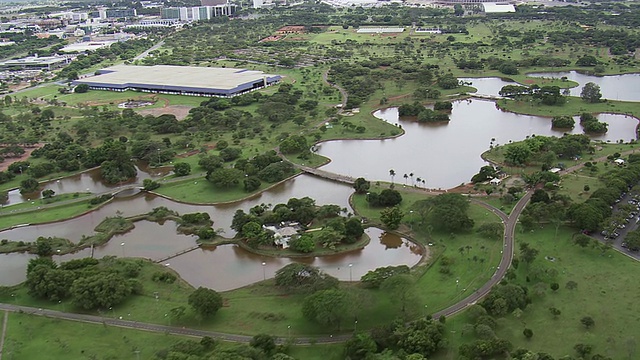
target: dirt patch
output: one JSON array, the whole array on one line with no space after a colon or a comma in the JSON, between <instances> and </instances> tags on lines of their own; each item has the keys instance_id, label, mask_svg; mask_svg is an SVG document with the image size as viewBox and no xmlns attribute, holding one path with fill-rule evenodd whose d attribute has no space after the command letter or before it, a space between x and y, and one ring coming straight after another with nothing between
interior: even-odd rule
<instances>
[{"instance_id":1,"label":"dirt patch","mask_svg":"<svg viewBox=\"0 0 640 360\"><path fill-rule=\"evenodd\" d=\"M180 105L172 105L159 108L155 108L136 110L136 112L144 116L149 115L157 116L165 114L170 114L175 115L178 120L182 120L187 117L192 106Z\"/></svg>"},{"instance_id":2,"label":"dirt patch","mask_svg":"<svg viewBox=\"0 0 640 360\"><path fill-rule=\"evenodd\" d=\"M531 79L527 79L523 81L523 82L527 84L531 84L535 83L535 80Z\"/></svg>"},{"instance_id":3,"label":"dirt patch","mask_svg":"<svg viewBox=\"0 0 640 360\"><path fill-rule=\"evenodd\" d=\"M184 153L178 154L175 156L178 158L184 158L195 155L201 152L200 149L195 149ZM203 147L207 149L207 151L215 149L215 145L206 145Z\"/></svg>"},{"instance_id":4,"label":"dirt patch","mask_svg":"<svg viewBox=\"0 0 640 360\"><path fill-rule=\"evenodd\" d=\"M15 162L20 161L26 161L29 157L33 151L43 146L45 144L37 144L32 147L24 147L25 153L18 157L5 158L5 160L4 161L0 163L0 171L4 171L7 170L8 166Z\"/></svg>"}]
</instances>

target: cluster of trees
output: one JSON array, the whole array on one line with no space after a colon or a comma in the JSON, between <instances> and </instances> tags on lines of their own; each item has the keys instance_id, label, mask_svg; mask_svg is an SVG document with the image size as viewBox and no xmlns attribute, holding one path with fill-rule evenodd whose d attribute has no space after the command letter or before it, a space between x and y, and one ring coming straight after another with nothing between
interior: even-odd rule
<instances>
[{"instance_id":1,"label":"cluster of trees","mask_svg":"<svg viewBox=\"0 0 640 360\"><path fill-rule=\"evenodd\" d=\"M570 116L554 116L552 119L552 128L567 129L573 129L575 125L575 120Z\"/></svg>"},{"instance_id":2,"label":"cluster of trees","mask_svg":"<svg viewBox=\"0 0 640 360\"><path fill-rule=\"evenodd\" d=\"M486 165L481 167L478 173L473 176L472 175L471 182L475 184L483 182L495 178L498 174L498 170L492 166L490 165Z\"/></svg>"},{"instance_id":3,"label":"cluster of trees","mask_svg":"<svg viewBox=\"0 0 640 360\"><path fill-rule=\"evenodd\" d=\"M401 203L402 201L402 195L397 190L391 189L383 189L380 193L374 192L369 192L366 199L370 206L379 207L392 207Z\"/></svg>"},{"instance_id":4,"label":"cluster of trees","mask_svg":"<svg viewBox=\"0 0 640 360\"><path fill-rule=\"evenodd\" d=\"M417 117L418 122L445 122L450 120L448 112L450 112L452 108L452 104L449 102L436 102L436 106L434 106L435 111L425 107L416 101L412 104L404 104L399 107L399 116L413 116Z\"/></svg>"},{"instance_id":5,"label":"cluster of trees","mask_svg":"<svg viewBox=\"0 0 640 360\"><path fill-rule=\"evenodd\" d=\"M582 113L580 116L580 122L585 132L590 133L597 133L599 134L606 133L608 129L608 124L604 122L600 122L595 116L589 113Z\"/></svg>"},{"instance_id":6,"label":"cluster of trees","mask_svg":"<svg viewBox=\"0 0 640 360\"><path fill-rule=\"evenodd\" d=\"M504 74L514 75L518 73L518 67L530 67L534 66L549 67L563 67L569 65L571 61L564 59L547 56L531 56L518 60L507 61L493 57L485 58L463 58L455 59L456 66L460 69L469 69L480 70L489 65L491 69L499 70Z\"/></svg>"},{"instance_id":7,"label":"cluster of trees","mask_svg":"<svg viewBox=\"0 0 640 360\"><path fill-rule=\"evenodd\" d=\"M640 156L632 155L629 156L627 166L613 168L601 177L604 186L593 192L585 202L571 205L567 210L566 217L574 227L581 230L595 231L602 228L603 225L611 224L614 220L607 220L612 214L611 206L615 205L616 201L625 193L640 181Z\"/></svg>"},{"instance_id":8,"label":"cluster of trees","mask_svg":"<svg viewBox=\"0 0 640 360\"><path fill-rule=\"evenodd\" d=\"M556 86L543 86L541 87L537 85L528 86L518 85L506 85L499 90L499 95L519 100L531 99L546 105L561 105L566 103L566 98L562 95L560 87Z\"/></svg>"},{"instance_id":9,"label":"cluster of trees","mask_svg":"<svg viewBox=\"0 0 640 360\"><path fill-rule=\"evenodd\" d=\"M161 360L186 359L193 360L224 359L283 360L293 360L295 359L287 354L289 349L287 345L276 345L276 337L266 334L259 334L254 336L248 344L238 344L230 346L219 347L217 341L210 337L205 336L200 341L190 340L182 340L156 352L155 356Z\"/></svg>"},{"instance_id":10,"label":"cluster of trees","mask_svg":"<svg viewBox=\"0 0 640 360\"><path fill-rule=\"evenodd\" d=\"M461 194L450 193L446 193L424 200L417 201L413 206L413 209L420 214L422 219L433 225L434 229L450 232L462 232L471 230L474 225L474 221L468 216L469 200Z\"/></svg>"},{"instance_id":11,"label":"cluster of trees","mask_svg":"<svg viewBox=\"0 0 640 360\"><path fill-rule=\"evenodd\" d=\"M594 150L587 135L579 134L566 134L559 138L555 137L533 136L521 142L507 145L504 154L506 164L521 166L533 161L541 163L544 170L549 169L557 159L571 159L581 155L586 152L592 153Z\"/></svg>"},{"instance_id":12,"label":"cluster of trees","mask_svg":"<svg viewBox=\"0 0 640 360\"><path fill-rule=\"evenodd\" d=\"M345 210L336 205L330 205L316 206L315 201L307 196L300 199L292 198L285 204L277 204L272 208L268 205L262 204L251 208L248 214L241 210L237 210L232 221L231 228L238 232L238 236L244 237L250 246L273 246L273 232L264 228L263 225L275 225L285 222L297 222L304 230L311 221L322 221L324 226L321 231L293 237L290 243L291 250L308 253L314 250L317 243L327 248L333 248L342 242L347 243L356 242L364 232L360 219L355 217L345 218L339 215Z\"/></svg>"},{"instance_id":13,"label":"cluster of trees","mask_svg":"<svg viewBox=\"0 0 640 360\"><path fill-rule=\"evenodd\" d=\"M112 257L105 257L99 261L92 258L86 258L68 261L58 266L54 261L47 257L40 257L30 260L27 269L27 276L26 285L31 296L52 301L58 301L69 299L77 306L84 309L107 309L122 302L131 294L141 294L143 285L136 279L142 266L141 260L132 260L116 259Z\"/></svg>"},{"instance_id":14,"label":"cluster of trees","mask_svg":"<svg viewBox=\"0 0 640 360\"><path fill-rule=\"evenodd\" d=\"M199 161L199 165L207 170L206 178L216 186L223 188L228 188L237 186L242 180L242 185L245 191L250 192L257 190L261 185L261 181L272 183L280 181L293 174L294 170L293 165L284 161L272 150L249 159L237 159L232 168L224 167L225 161L234 161L239 155L241 149L228 147L220 151L221 156L215 155L211 155L203 156Z\"/></svg>"}]
</instances>

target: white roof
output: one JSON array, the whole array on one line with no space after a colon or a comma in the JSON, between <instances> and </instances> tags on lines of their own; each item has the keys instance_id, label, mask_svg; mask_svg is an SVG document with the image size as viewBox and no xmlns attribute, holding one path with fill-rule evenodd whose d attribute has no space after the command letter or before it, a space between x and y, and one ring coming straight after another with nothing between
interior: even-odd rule
<instances>
[{"instance_id":1,"label":"white roof","mask_svg":"<svg viewBox=\"0 0 640 360\"><path fill-rule=\"evenodd\" d=\"M507 13L516 12L514 5L510 4L502 3L494 3L489 2L485 3L482 3L483 8L485 13Z\"/></svg>"}]
</instances>

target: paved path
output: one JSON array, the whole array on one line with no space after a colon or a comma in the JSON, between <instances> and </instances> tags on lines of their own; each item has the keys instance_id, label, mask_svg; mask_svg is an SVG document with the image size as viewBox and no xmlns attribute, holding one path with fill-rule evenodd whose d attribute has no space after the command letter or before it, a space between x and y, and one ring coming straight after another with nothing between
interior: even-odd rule
<instances>
[{"instance_id":1,"label":"paved path","mask_svg":"<svg viewBox=\"0 0 640 360\"><path fill-rule=\"evenodd\" d=\"M134 58L133 60L140 60L148 56L150 52L151 52L159 48L163 45L164 45L164 39L153 46Z\"/></svg>"},{"instance_id":2,"label":"paved path","mask_svg":"<svg viewBox=\"0 0 640 360\"><path fill-rule=\"evenodd\" d=\"M3 350L6 333L7 324L9 315L8 311L4 311L4 316L2 328L2 332L0 336L0 360L2 359Z\"/></svg>"}]
</instances>

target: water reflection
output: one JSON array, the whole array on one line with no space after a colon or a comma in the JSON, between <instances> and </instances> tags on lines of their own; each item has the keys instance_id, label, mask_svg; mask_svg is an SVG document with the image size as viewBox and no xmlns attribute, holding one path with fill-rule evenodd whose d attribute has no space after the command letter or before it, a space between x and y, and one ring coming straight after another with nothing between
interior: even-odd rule
<instances>
[{"instance_id":1,"label":"water reflection","mask_svg":"<svg viewBox=\"0 0 640 360\"><path fill-rule=\"evenodd\" d=\"M577 82L580 86L570 89L571 96L580 96L583 86L589 82L593 82L599 86L604 99L618 100L623 101L640 101L640 74L630 74L601 76L587 75L574 71L569 72L556 72L532 73L527 75L534 77L559 78L566 77L570 80Z\"/></svg>"},{"instance_id":2,"label":"water reflection","mask_svg":"<svg viewBox=\"0 0 640 360\"><path fill-rule=\"evenodd\" d=\"M273 277L278 269L294 261L312 265L343 281L358 280L367 272L376 268L386 266L406 265L412 266L420 260L422 253L421 248L406 239L387 234L376 228L368 228L365 233L371 238L371 242L363 249L337 255L312 258L275 258L265 257L248 252L236 245L225 245L216 247L212 249L201 249L180 256L167 261L168 266L177 271L184 279L195 287L203 286L222 291L245 286L263 279ZM389 240L395 247L387 247Z\"/></svg>"},{"instance_id":3,"label":"water reflection","mask_svg":"<svg viewBox=\"0 0 640 360\"><path fill-rule=\"evenodd\" d=\"M554 78L559 79L563 77L578 83L578 86L570 89L570 96L579 97L583 87L587 82L592 82L600 86L600 89L604 99L618 100L623 101L640 101L640 74L630 74L603 76L585 75L572 70L571 72L555 72L533 73L527 74L528 76L535 77ZM471 83L477 90L476 94L496 96L499 96L499 92L503 86L510 85L521 85L515 82L507 81L500 78L459 78L460 80Z\"/></svg>"},{"instance_id":4,"label":"water reflection","mask_svg":"<svg viewBox=\"0 0 640 360\"><path fill-rule=\"evenodd\" d=\"M100 194L124 185L131 184L142 184L144 179L155 178L166 176L171 172L171 168L167 167L157 168L150 168L142 163L137 163L136 166L137 173L135 178L129 181L115 184L108 184L104 182L101 177L99 168L94 169L78 174L61 179L51 181L44 183L42 189L38 192L30 194L20 194L18 189L13 190L8 192L8 201L6 205L21 203L27 201L32 201L40 198L41 191L48 189L53 190L57 194L90 192L96 194Z\"/></svg>"},{"instance_id":5,"label":"water reflection","mask_svg":"<svg viewBox=\"0 0 640 360\"><path fill-rule=\"evenodd\" d=\"M473 100L454 102L450 123L442 125L423 124L407 120L399 120L397 107L376 111L373 115L393 124L400 124L406 133L398 138L379 140L342 140L325 142L318 146L319 153L332 159L330 163L322 167L323 170L375 180L392 181L388 171L393 168L396 174L394 181L398 184L411 186L417 177L426 179L426 186L430 188L449 188L469 182L471 178L485 162L480 158L480 154L489 149L492 139L494 145L524 140L529 135L547 135L562 136L564 132L552 129L549 118L516 114L499 110L493 101ZM609 122L609 131L602 135L592 136L593 139L605 141L631 140L636 138L636 128L638 121L633 118L622 115L598 115L599 120ZM583 133L579 124L570 133ZM403 175L414 173L413 180L409 176L406 180Z\"/></svg>"}]
</instances>

